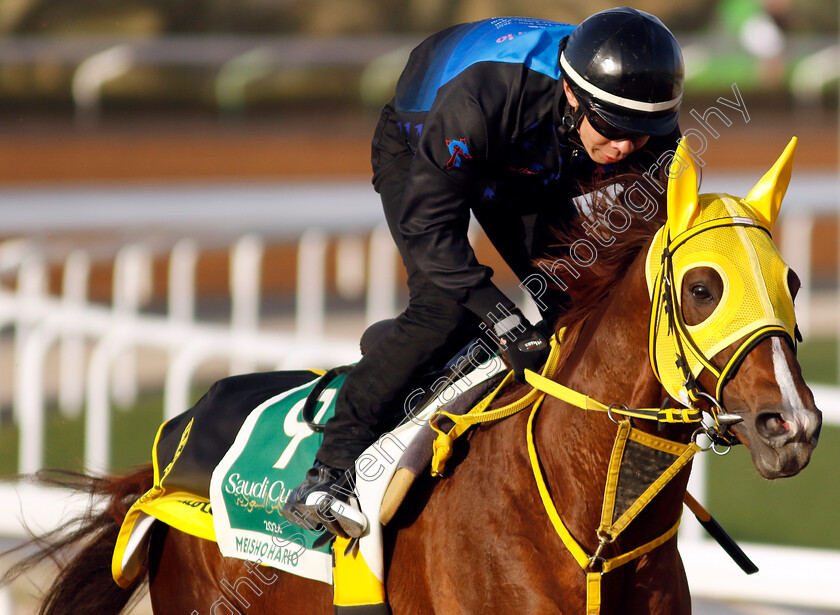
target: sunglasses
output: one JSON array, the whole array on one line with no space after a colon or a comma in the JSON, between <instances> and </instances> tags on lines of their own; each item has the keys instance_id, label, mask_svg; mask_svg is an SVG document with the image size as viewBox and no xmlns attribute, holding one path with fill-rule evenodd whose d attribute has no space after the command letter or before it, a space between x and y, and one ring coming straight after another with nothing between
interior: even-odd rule
<instances>
[{"instance_id":1,"label":"sunglasses","mask_svg":"<svg viewBox=\"0 0 840 615\"><path fill-rule=\"evenodd\" d=\"M642 139L645 135L631 134L624 131L611 125L605 120L593 111L584 107L584 115L594 130L600 135L609 140L613 141L630 140L632 141Z\"/></svg>"}]
</instances>

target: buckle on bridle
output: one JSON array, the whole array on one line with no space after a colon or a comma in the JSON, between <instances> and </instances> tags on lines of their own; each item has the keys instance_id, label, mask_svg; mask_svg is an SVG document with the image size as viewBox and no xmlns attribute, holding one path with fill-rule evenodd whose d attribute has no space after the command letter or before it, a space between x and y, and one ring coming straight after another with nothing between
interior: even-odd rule
<instances>
[{"instance_id":1,"label":"buckle on bridle","mask_svg":"<svg viewBox=\"0 0 840 615\"><path fill-rule=\"evenodd\" d=\"M744 420L740 415L733 413L728 413L717 398L703 391L696 391L698 396L708 401L712 406L709 413L716 424L707 426L703 424L692 434L692 441L697 442L697 437L702 434L710 440L710 445L701 449L705 451L712 449L717 455L725 455L730 451L731 447L739 443L730 429L734 425Z\"/></svg>"},{"instance_id":2,"label":"buckle on bridle","mask_svg":"<svg viewBox=\"0 0 840 615\"><path fill-rule=\"evenodd\" d=\"M607 417L615 424L617 425L621 422L613 416L613 411L614 409L621 413L622 411L627 412L629 408L625 405L620 403L612 403L607 409Z\"/></svg>"},{"instance_id":3,"label":"buckle on bridle","mask_svg":"<svg viewBox=\"0 0 840 615\"><path fill-rule=\"evenodd\" d=\"M592 572L599 572L603 574L603 567L607 560L601 554L605 546L614 542L616 538L605 533L600 530L597 533L599 544L594 554L589 559L587 569Z\"/></svg>"}]
</instances>

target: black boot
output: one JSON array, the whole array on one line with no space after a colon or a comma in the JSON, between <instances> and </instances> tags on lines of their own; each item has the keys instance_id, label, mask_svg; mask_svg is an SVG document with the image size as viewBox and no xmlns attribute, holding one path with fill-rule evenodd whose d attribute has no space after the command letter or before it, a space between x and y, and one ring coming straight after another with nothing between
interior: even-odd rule
<instances>
[{"instance_id":1,"label":"black boot","mask_svg":"<svg viewBox=\"0 0 840 615\"><path fill-rule=\"evenodd\" d=\"M347 470L330 467L316 460L315 464L307 473L304 481L290 493L282 511L283 516L291 523L299 527L315 531L323 528L338 536L355 538L361 536L367 528L367 519L360 510L353 490L353 469Z\"/></svg>"}]
</instances>

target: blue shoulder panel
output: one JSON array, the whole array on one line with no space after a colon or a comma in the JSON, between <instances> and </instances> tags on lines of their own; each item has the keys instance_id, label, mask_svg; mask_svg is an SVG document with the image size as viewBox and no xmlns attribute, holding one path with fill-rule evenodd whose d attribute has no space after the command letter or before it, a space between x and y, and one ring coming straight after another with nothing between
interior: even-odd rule
<instances>
[{"instance_id":1,"label":"blue shoulder panel","mask_svg":"<svg viewBox=\"0 0 840 615\"><path fill-rule=\"evenodd\" d=\"M408 84L398 105L400 110L420 112L429 110L437 94L438 89L469 67L480 62L518 63L555 79L559 78L560 74L557 57L557 50L561 39L570 34L577 26L550 21L526 18L495 18L467 24L454 28L444 41L439 41L421 83Z\"/></svg>"}]
</instances>

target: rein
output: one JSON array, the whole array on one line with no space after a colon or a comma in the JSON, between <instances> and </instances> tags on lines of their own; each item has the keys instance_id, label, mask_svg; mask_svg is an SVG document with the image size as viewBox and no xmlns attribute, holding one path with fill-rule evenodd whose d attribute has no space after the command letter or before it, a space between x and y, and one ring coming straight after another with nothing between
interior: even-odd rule
<instances>
[{"instance_id":1,"label":"rein","mask_svg":"<svg viewBox=\"0 0 840 615\"><path fill-rule=\"evenodd\" d=\"M612 414L619 414L629 417L668 423L699 423L702 419L702 412L696 408L674 408L664 405L659 408L639 408L631 409L622 404L607 405L550 379L547 375L555 372L559 363L560 346L565 330L561 329L550 340L550 354L541 374L525 369L525 380L533 388L518 400L497 409L485 411L498 395L513 379L513 372L509 372L492 392L466 414L458 415L442 410L428 423L438 435L433 444L432 476L441 476L445 463L451 456L454 441L474 425L506 418L542 400L546 394L584 410L606 412L613 422L619 423ZM455 423L451 429L445 430L439 425L441 417L445 417Z\"/></svg>"}]
</instances>

